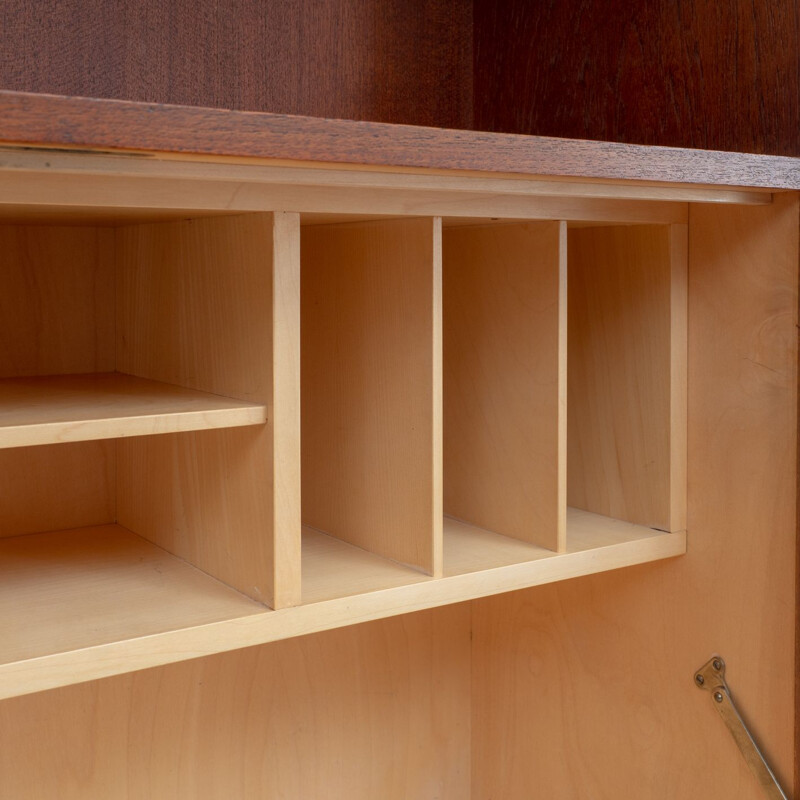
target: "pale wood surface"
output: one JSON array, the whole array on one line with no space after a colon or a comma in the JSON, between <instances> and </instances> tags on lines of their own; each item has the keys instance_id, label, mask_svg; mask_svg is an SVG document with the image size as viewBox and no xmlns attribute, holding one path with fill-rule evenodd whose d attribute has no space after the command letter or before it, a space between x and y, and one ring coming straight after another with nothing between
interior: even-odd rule
<instances>
[{"instance_id":1,"label":"pale wood surface","mask_svg":"<svg viewBox=\"0 0 800 800\"><path fill-rule=\"evenodd\" d=\"M304 525L303 532L302 573L302 599L304 604L313 603L340 597L362 594L383 589L418 583L428 578L423 572L380 556Z\"/></svg>"},{"instance_id":2,"label":"pale wood surface","mask_svg":"<svg viewBox=\"0 0 800 800\"><path fill-rule=\"evenodd\" d=\"M437 245L439 221L429 219L305 227L302 233L302 492L303 523L376 553L434 574L441 572L441 517L434 499L434 478L437 472L439 426L435 412L437 389L436 316L440 314Z\"/></svg>"},{"instance_id":3,"label":"pale wood surface","mask_svg":"<svg viewBox=\"0 0 800 800\"><path fill-rule=\"evenodd\" d=\"M117 368L127 373L269 406L273 398L273 214L260 214L125 227L117 230ZM117 520L124 525L253 598L269 605L282 600L274 585L276 573L273 550L274 500L272 492L274 423L270 418L265 426L118 441ZM299 526L295 533L299 553Z\"/></svg>"},{"instance_id":4,"label":"pale wood surface","mask_svg":"<svg viewBox=\"0 0 800 800\"><path fill-rule=\"evenodd\" d=\"M96 374L0 379L0 448L4 448L185 431L253 425L266 422L266 410L264 406L117 373L94 373Z\"/></svg>"},{"instance_id":5,"label":"pale wood surface","mask_svg":"<svg viewBox=\"0 0 800 800\"><path fill-rule=\"evenodd\" d=\"M473 694L473 797L518 798L530 796L532 785L542 797L642 798L760 800L763 796L708 698L693 686L693 671L715 652L727 658L727 676L737 702L791 797L796 742L794 736L795 615L798 200L788 195L767 209L692 207L689 236L689 551L683 559L474 603Z\"/></svg>"},{"instance_id":6,"label":"pale wood surface","mask_svg":"<svg viewBox=\"0 0 800 800\"><path fill-rule=\"evenodd\" d=\"M0 663L16 662L49 654L74 650L261 612L260 605L120 526L110 525L3 539L0 543Z\"/></svg>"},{"instance_id":7,"label":"pale wood surface","mask_svg":"<svg viewBox=\"0 0 800 800\"><path fill-rule=\"evenodd\" d=\"M298 604L301 600L301 459L300 314L301 296L300 273L300 223L298 213L276 212L274 216L272 266L272 379L270 403L272 411L272 486L252 485L251 491L272 493L272 535L274 556L273 607L280 608Z\"/></svg>"},{"instance_id":8,"label":"pale wood surface","mask_svg":"<svg viewBox=\"0 0 800 800\"><path fill-rule=\"evenodd\" d=\"M686 489L677 491L674 509L670 479L682 480L685 457L685 406L678 395L685 386L685 331L672 333L675 327L685 324L686 255L680 248L686 241L686 234L673 236L668 226L582 228L569 231L568 412L568 501L571 506L664 530L679 530L686 526L681 502ZM672 449L672 433L681 441Z\"/></svg>"},{"instance_id":9,"label":"pale wood surface","mask_svg":"<svg viewBox=\"0 0 800 800\"><path fill-rule=\"evenodd\" d=\"M0 225L0 377L4 377L108 371L114 369L114 301L113 232L94 228L20 226Z\"/></svg>"},{"instance_id":10,"label":"pale wood surface","mask_svg":"<svg viewBox=\"0 0 800 800\"><path fill-rule=\"evenodd\" d=\"M444 404L444 512L471 524L555 550L565 549L565 526L561 508L560 465L567 455L559 452L564 385L560 378L561 275L566 269L566 253L560 248L562 223L545 222L446 229L443 250Z\"/></svg>"},{"instance_id":11,"label":"pale wood surface","mask_svg":"<svg viewBox=\"0 0 800 800\"><path fill-rule=\"evenodd\" d=\"M464 798L470 797L470 608L463 604L302 638L0 703L0 797L22 800L220 800L225 797L240 800L316 800Z\"/></svg>"},{"instance_id":12,"label":"pale wood surface","mask_svg":"<svg viewBox=\"0 0 800 800\"><path fill-rule=\"evenodd\" d=\"M0 665L0 699L283 639L290 638L513 590L681 555L687 550L685 533L657 534L640 527L588 515L579 520L571 551L560 554L506 537L447 524L448 576L435 579L323 534L305 536L307 590L303 591L306 604L291 608L271 610L134 639L122 640Z\"/></svg>"},{"instance_id":13,"label":"pale wood surface","mask_svg":"<svg viewBox=\"0 0 800 800\"><path fill-rule=\"evenodd\" d=\"M11 536L110 523L116 519L115 487L116 483L116 451L114 442L100 440L88 442L70 443L27 448L0 449L0 537Z\"/></svg>"}]
</instances>

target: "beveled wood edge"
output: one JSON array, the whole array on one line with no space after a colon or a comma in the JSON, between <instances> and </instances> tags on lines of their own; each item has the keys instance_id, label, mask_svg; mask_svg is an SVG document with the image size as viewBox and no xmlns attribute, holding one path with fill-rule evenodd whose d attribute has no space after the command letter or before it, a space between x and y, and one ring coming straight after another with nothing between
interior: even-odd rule
<instances>
[{"instance_id":1,"label":"beveled wood edge","mask_svg":"<svg viewBox=\"0 0 800 800\"><path fill-rule=\"evenodd\" d=\"M372 166L456 170L553 177L712 185L772 189L800 189L800 159L796 158L482 132L169 105L5 91L0 91L0 142L13 145L105 151L116 150Z\"/></svg>"}]
</instances>

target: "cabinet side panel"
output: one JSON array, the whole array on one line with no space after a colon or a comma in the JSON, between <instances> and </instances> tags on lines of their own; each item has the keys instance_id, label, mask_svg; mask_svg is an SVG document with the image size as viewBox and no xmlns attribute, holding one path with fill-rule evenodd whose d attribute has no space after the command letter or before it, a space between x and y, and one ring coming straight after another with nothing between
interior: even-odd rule
<instances>
[{"instance_id":1,"label":"cabinet side panel","mask_svg":"<svg viewBox=\"0 0 800 800\"><path fill-rule=\"evenodd\" d=\"M273 604L273 419L272 300L273 214L250 215L131 226L117 231L117 365L122 372L269 405L266 426L126 439L118 441L118 522L253 598L268 604Z\"/></svg>"},{"instance_id":2,"label":"cabinet side panel","mask_svg":"<svg viewBox=\"0 0 800 800\"><path fill-rule=\"evenodd\" d=\"M689 228L688 554L678 559L474 602L473 693L474 797L501 800L529 796L532 785L541 797L630 797L694 800L702 797L759 800L764 796L707 695L694 687L693 672L714 653L723 654L735 699L790 796L795 745L794 728L796 518L798 202L795 195L777 196L773 205L760 208L692 206Z\"/></svg>"},{"instance_id":3,"label":"cabinet side panel","mask_svg":"<svg viewBox=\"0 0 800 800\"><path fill-rule=\"evenodd\" d=\"M444 231L444 513L477 526L556 550L559 544L559 285L559 222L449 228Z\"/></svg>"},{"instance_id":4,"label":"cabinet side panel","mask_svg":"<svg viewBox=\"0 0 800 800\"><path fill-rule=\"evenodd\" d=\"M671 290L670 230L667 226L591 227L570 231L568 250L568 505L661 530L670 530Z\"/></svg>"},{"instance_id":5,"label":"cabinet side panel","mask_svg":"<svg viewBox=\"0 0 800 800\"><path fill-rule=\"evenodd\" d=\"M56 798L63 800L278 800L378 798L385 800L470 798L470 607L466 603L122 676L0 702L0 796L17 800Z\"/></svg>"},{"instance_id":6,"label":"cabinet side panel","mask_svg":"<svg viewBox=\"0 0 800 800\"><path fill-rule=\"evenodd\" d=\"M441 520L434 520L435 454L434 385L436 333L434 321L438 262L434 250L438 220L416 219L305 227L302 236L302 495L304 523L382 556L434 573L439 563Z\"/></svg>"}]
</instances>

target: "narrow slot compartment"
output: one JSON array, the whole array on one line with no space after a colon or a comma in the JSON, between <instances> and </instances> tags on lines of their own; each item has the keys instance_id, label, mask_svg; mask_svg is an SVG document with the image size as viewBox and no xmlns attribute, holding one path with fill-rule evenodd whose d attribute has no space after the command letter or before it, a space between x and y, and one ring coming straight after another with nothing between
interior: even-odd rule
<instances>
[{"instance_id":1,"label":"narrow slot compartment","mask_svg":"<svg viewBox=\"0 0 800 800\"><path fill-rule=\"evenodd\" d=\"M440 441L437 406L440 395L440 220L427 218L310 225L303 227L301 240L302 510L304 533L303 602L376 590L441 574Z\"/></svg>"},{"instance_id":2,"label":"narrow slot compartment","mask_svg":"<svg viewBox=\"0 0 800 800\"><path fill-rule=\"evenodd\" d=\"M531 560L565 550L565 499L563 457L565 441L565 372L563 367L565 291L565 223L547 222L488 224L445 227L443 234L444 513L445 575L494 567L496 552L503 563Z\"/></svg>"},{"instance_id":3,"label":"narrow slot compartment","mask_svg":"<svg viewBox=\"0 0 800 800\"><path fill-rule=\"evenodd\" d=\"M686 330L687 230L685 225L576 227L568 232L568 503L572 507L655 531L678 532L686 529Z\"/></svg>"}]
</instances>

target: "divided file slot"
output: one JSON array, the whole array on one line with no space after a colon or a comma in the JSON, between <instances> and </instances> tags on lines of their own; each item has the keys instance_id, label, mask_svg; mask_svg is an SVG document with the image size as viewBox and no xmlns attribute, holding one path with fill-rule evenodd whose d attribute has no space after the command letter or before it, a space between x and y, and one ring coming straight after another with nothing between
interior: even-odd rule
<instances>
[{"instance_id":1,"label":"divided file slot","mask_svg":"<svg viewBox=\"0 0 800 800\"><path fill-rule=\"evenodd\" d=\"M568 505L608 517L666 531L685 530L686 480L686 317L687 238L685 225L578 228L569 231L568 314Z\"/></svg>"},{"instance_id":2,"label":"divided file slot","mask_svg":"<svg viewBox=\"0 0 800 800\"><path fill-rule=\"evenodd\" d=\"M447 516L487 530L556 551L565 549L564 455L564 399L565 225L557 221L445 228L443 239L444 413L444 512Z\"/></svg>"},{"instance_id":3,"label":"divided file slot","mask_svg":"<svg viewBox=\"0 0 800 800\"><path fill-rule=\"evenodd\" d=\"M380 556L432 575L441 575L441 510L440 343L440 220L428 218L304 226L301 239L302 503L304 525Z\"/></svg>"}]
</instances>

